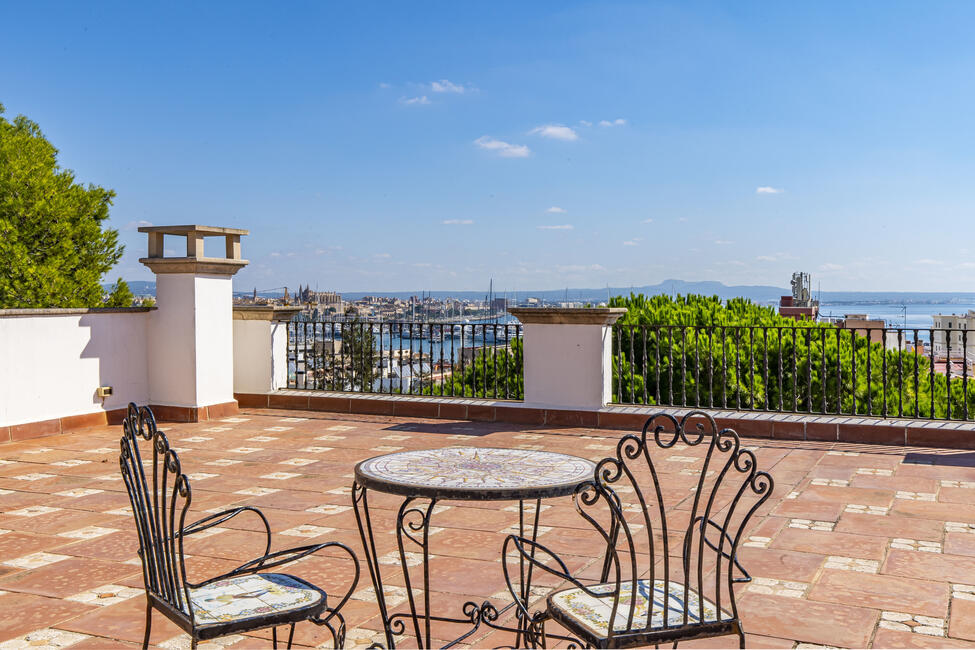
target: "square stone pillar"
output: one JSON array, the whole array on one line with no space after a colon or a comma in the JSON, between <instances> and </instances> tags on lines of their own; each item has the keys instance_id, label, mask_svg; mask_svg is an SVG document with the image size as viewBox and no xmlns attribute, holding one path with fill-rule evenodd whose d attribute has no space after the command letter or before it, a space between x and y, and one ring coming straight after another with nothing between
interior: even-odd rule
<instances>
[{"instance_id":1,"label":"square stone pillar","mask_svg":"<svg viewBox=\"0 0 975 650\"><path fill-rule=\"evenodd\" d=\"M572 409L599 409L612 400L612 324L627 312L624 308L592 308L572 309L550 308L512 308L507 311L516 317L523 325L525 403L533 406Z\"/></svg>"},{"instance_id":2,"label":"square stone pillar","mask_svg":"<svg viewBox=\"0 0 975 650\"><path fill-rule=\"evenodd\" d=\"M287 342L288 338L288 322L301 311L301 307L260 306L238 305L233 307L234 392L238 394L262 394L282 388L287 388L288 376Z\"/></svg>"},{"instance_id":3,"label":"square stone pillar","mask_svg":"<svg viewBox=\"0 0 975 650\"><path fill-rule=\"evenodd\" d=\"M149 256L139 260L156 274L156 310L150 315L148 340L149 402L160 418L173 420L196 421L237 411L233 394L233 365L232 276L249 262L240 258L239 237L249 233L245 230L192 225L142 227L138 230L149 234ZM186 237L186 257L165 257L163 239L165 235ZM224 237L230 257L205 257L204 252L204 237Z\"/></svg>"}]
</instances>

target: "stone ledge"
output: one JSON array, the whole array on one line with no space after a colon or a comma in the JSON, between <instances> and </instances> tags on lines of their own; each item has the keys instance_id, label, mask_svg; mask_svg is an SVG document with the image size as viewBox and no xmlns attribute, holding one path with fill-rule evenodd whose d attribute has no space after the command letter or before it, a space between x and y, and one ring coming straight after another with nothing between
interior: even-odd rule
<instances>
[{"instance_id":1,"label":"stone ledge","mask_svg":"<svg viewBox=\"0 0 975 650\"><path fill-rule=\"evenodd\" d=\"M651 414L665 411L678 417L695 410L705 411L714 417L719 426L731 428L743 436L783 440L860 443L964 449L975 449L975 422L935 421L872 418L853 416L831 416L682 408L622 406L611 405L598 409L560 409L514 401L422 396L326 392L287 389L261 394L234 394L242 408L273 408L412 417L485 421L541 426L545 425L608 429L639 430Z\"/></svg>"},{"instance_id":2,"label":"stone ledge","mask_svg":"<svg viewBox=\"0 0 975 650\"><path fill-rule=\"evenodd\" d=\"M523 324L555 324L578 325L611 325L627 312L626 308L511 308L506 311L514 316Z\"/></svg>"},{"instance_id":3,"label":"stone ledge","mask_svg":"<svg viewBox=\"0 0 975 650\"><path fill-rule=\"evenodd\" d=\"M183 273L221 275L232 276L249 263L249 260L237 259L190 257L147 257L138 260L157 274L170 274Z\"/></svg>"},{"instance_id":4,"label":"stone ledge","mask_svg":"<svg viewBox=\"0 0 975 650\"><path fill-rule=\"evenodd\" d=\"M156 309L156 307L126 307L122 308L51 308L29 309L0 309L0 317L56 316L69 315L97 314L118 313L145 313Z\"/></svg>"},{"instance_id":5,"label":"stone ledge","mask_svg":"<svg viewBox=\"0 0 975 650\"><path fill-rule=\"evenodd\" d=\"M194 224L189 224L185 225L159 226L142 226L138 228L138 232L143 233L159 233L171 235L184 235L192 233L208 236L235 235L240 235L244 236L249 235L249 230L225 227L220 227L206 226Z\"/></svg>"},{"instance_id":6,"label":"stone ledge","mask_svg":"<svg viewBox=\"0 0 975 650\"><path fill-rule=\"evenodd\" d=\"M294 307L267 305L233 305L233 320L251 320L264 321L287 322L302 310L302 307Z\"/></svg>"}]
</instances>

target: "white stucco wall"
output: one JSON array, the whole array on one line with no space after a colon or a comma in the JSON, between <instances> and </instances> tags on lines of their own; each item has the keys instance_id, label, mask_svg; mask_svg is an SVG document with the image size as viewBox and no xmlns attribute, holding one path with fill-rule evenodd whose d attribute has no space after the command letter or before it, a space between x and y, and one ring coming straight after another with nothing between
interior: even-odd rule
<instances>
[{"instance_id":1,"label":"white stucco wall","mask_svg":"<svg viewBox=\"0 0 975 650\"><path fill-rule=\"evenodd\" d=\"M190 274L161 274L156 277L156 300L158 308L149 319L149 339L148 362L152 372L150 376L149 397L151 403L178 406L192 406L196 392L196 375L191 371L195 355L195 277Z\"/></svg>"},{"instance_id":2,"label":"white stucco wall","mask_svg":"<svg viewBox=\"0 0 975 650\"><path fill-rule=\"evenodd\" d=\"M196 326L195 330L196 352L196 405L222 404L233 400L233 360L232 281L230 276L200 275L195 277L196 299Z\"/></svg>"},{"instance_id":3,"label":"white stucco wall","mask_svg":"<svg viewBox=\"0 0 975 650\"><path fill-rule=\"evenodd\" d=\"M582 324L539 324L527 323L523 326L524 348L525 404L581 409L600 408L611 400L611 327L604 325Z\"/></svg>"},{"instance_id":4,"label":"white stucco wall","mask_svg":"<svg viewBox=\"0 0 975 650\"><path fill-rule=\"evenodd\" d=\"M50 314L23 316L0 315L0 427L126 407L127 402L146 403L148 399L147 344L148 321L153 312L98 312ZM98 386L113 386L114 394L103 401L95 394Z\"/></svg>"},{"instance_id":5,"label":"white stucco wall","mask_svg":"<svg viewBox=\"0 0 975 650\"><path fill-rule=\"evenodd\" d=\"M233 323L234 393L262 393L287 387L287 323L268 320L251 320L235 319Z\"/></svg>"},{"instance_id":6,"label":"white stucco wall","mask_svg":"<svg viewBox=\"0 0 975 650\"><path fill-rule=\"evenodd\" d=\"M149 365L151 369L149 395L150 403L190 407L224 403L233 400L233 354L232 285L230 277L225 275L197 275L186 273L157 274L157 308L149 321Z\"/></svg>"}]
</instances>

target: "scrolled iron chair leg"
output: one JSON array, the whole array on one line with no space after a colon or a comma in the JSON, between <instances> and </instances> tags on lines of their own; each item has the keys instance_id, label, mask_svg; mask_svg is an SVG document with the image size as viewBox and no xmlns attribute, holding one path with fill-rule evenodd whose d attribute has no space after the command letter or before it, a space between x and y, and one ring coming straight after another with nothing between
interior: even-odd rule
<instances>
[{"instance_id":1,"label":"scrolled iron chair leg","mask_svg":"<svg viewBox=\"0 0 975 650\"><path fill-rule=\"evenodd\" d=\"M152 615L152 608L151 604L147 599L146 612L146 620L143 647L144 650L148 648L150 639Z\"/></svg>"},{"instance_id":2,"label":"scrolled iron chair leg","mask_svg":"<svg viewBox=\"0 0 975 650\"><path fill-rule=\"evenodd\" d=\"M333 645L336 650L345 647L346 637L346 625L343 616L337 613L336 615L339 620L339 624L336 629L329 626L332 631L333 639Z\"/></svg>"}]
</instances>

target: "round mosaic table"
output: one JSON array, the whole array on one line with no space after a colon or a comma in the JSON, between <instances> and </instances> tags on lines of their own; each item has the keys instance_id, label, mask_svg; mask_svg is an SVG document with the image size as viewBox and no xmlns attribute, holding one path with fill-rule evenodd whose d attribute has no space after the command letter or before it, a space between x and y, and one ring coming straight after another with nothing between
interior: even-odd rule
<instances>
[{"instance_id":1,"label":"round mosaic table","mask_svg":"<svg viewBox=\"0 0 975 650\"><path fill-rule=\"evenodd\" d=\"M496 448L452 447L441 449L406 451L372 458L359 463L355 469L355 479L363 487L397 495L462 500L522 500L570 495L579 484L593 477L595 464L588 460L569 455L544 451Z\"/></svg>"},{"instance_id":2,"label":"round mosaic table","mask_svg":"<svg viewBox=\"0 0 975 650\"><path fill-rule=\"evenodd\" d=\"M519 647L528 641L531 624L527 612L533 566L521 559L520 583L516 589L509 584L509 590L519 605L518 626L513 628L494 624L500 614L517 603L512 602L500 610L488 601L482 603L468 602L463 605L464 619L439 616L430 612L429 546L430 522L438 502L444 500L480 501L519 500L518 534L536 541L542 499L572 495L581 483L593 479L595 465L592 461L565 454L535 450L494 448L450 447L450 448L397 452L362 461L356 466L352 498L365 555L383 622L387 647L395 647L395 636L412 632L419 647L431 647L431 621L472 624L472 629L446 646L462 641L474 633L482 623L492 628L507 630L516 635L514 646ZM399 562L403 572L409 613L391 614L388 609L368 503L369 490L405 497L397 515L395 529L398 550L383 558L385 564ZM421 596L413 596L414 581L410 566L417 567L422 574L422 611Z\"/></svg>"}]
</instances>

